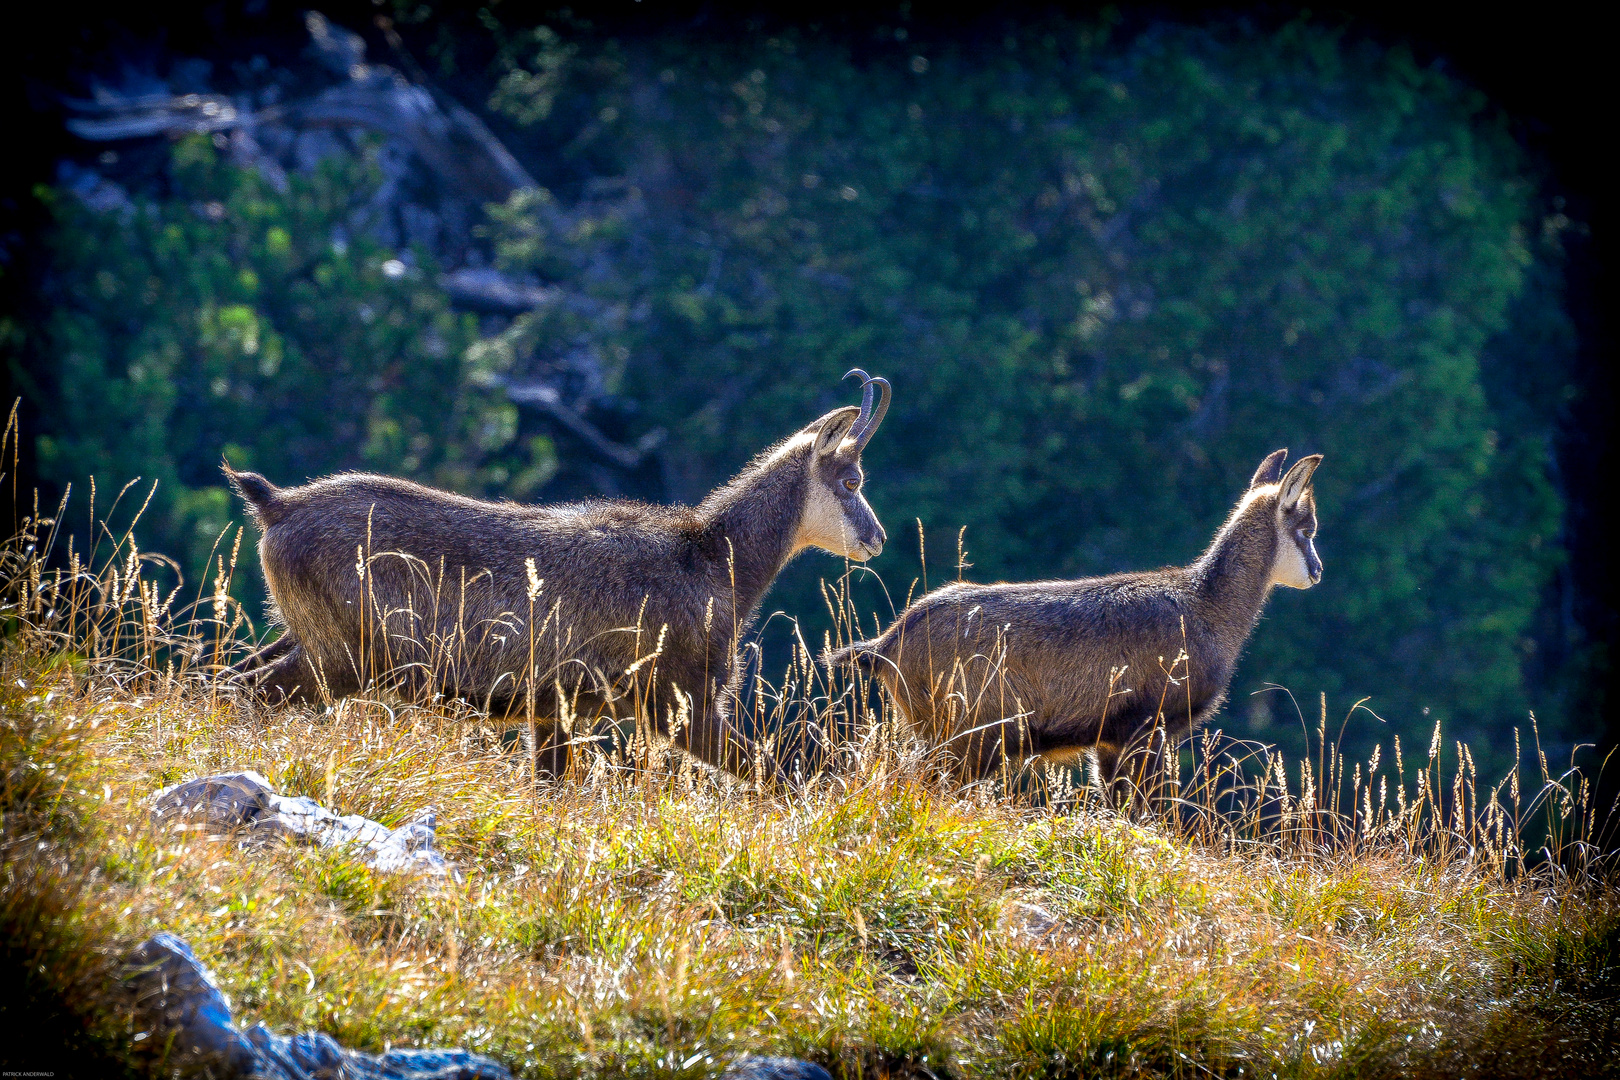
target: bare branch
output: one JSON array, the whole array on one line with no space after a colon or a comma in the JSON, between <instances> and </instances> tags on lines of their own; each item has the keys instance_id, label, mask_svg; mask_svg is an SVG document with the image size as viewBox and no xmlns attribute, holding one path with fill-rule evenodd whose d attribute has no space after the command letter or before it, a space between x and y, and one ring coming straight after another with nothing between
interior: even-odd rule
<instances>
[{"instance_id":1,"label":"bare branch","mask_svg":"<svg viewBox=\"0 0 1620 1080\"><path fill-rule=\"evenodd\" d=\"M491 268L465 267L440 276L439 283L453 303L461 307L494 313L514 315L533 310L557 299L558 291L514 280Z\"/></svg>"},{"instance_id":2,"label":"bare branch","mask_svg":"<svg viewBox=\"0 0 1620 1080\"><path fill-rule=\"evenodd\" d=\"M626 469L636 468L646 456L665 441L668 432L662 428L656 428L641 437L633 447L628 447L610 440L575 410L563 402L561 396L555 388L543 383L507 383L505 387L508 399L515 403L536 406L549 414L586 442L600 454Z\"/></svg>"}]
</instances>

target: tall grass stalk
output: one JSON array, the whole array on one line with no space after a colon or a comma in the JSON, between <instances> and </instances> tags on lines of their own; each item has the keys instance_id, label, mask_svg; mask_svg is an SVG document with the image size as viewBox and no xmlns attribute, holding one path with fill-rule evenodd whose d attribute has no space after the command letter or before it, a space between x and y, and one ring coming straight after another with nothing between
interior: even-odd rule
<instances>
[{"instance_id":1,"label":"tall grass stalk","mask_svg":"<svg viewBox=\"0 0 1620 1080\"><path fill-rule=\"evenodd\" d=\"M7 885L0 936L12 961L55 972L29 990L97 1048L140 1070L157 1066L124 1043L109 958L160 927L185 935L216 970L245 1022L324 1030L359 1048L454 1043L497 1055L526 1076L714 1075L742 1051L802 1053L847 1076L1270 1075L1597 1075L1613 1067L1620 971L1620 909L1589 779L1574 764L1554 770L1530 722L1532 773L1483 784L1467 748L1434 736L1411 778L1398 740L1353 763L1329 740L1328 701L1319 699L1314 755L1298 760L1211 729L1150 761L1157 798L1123 815L1078 773L1035 762L969 788L952 783L940 750L916 744L871 684L825 673L796 627L787 666L774 676L745 642L753 675L732 714L783 748L800 747L801 793L760 794L669 749L644 711L665 629L649 626L624 689L622 727L580 731L561 672L536 668L537 640L570 640L531 567L521 716L489 717L478 702L408 695L374 669L359 696L314 707L268 709L215 679L253 644L254 620L230 591L242 535L214 560L212 590L185 606L170 565L96 518L89 553L64 526L68 498L50 515L31 509L0 553L0 833ZM192 776L252 768L280 788L397 825L434 806L442 847L466 880L437 886L376 874L341 851L252 847L152 823L143 802L159 786ZM552 782L535 775L541 724L554 712L575 752L572 771ZM824 587L838 641L867 633L846 576ZM421 654L450 672L490 627L462 627ZM1182 653L1165 664L1166 708L1196 659ZM513 754L506 728L528 735L529 754ZM385 556L361 549L355 572Z\"/></svg>"}]
</instances>

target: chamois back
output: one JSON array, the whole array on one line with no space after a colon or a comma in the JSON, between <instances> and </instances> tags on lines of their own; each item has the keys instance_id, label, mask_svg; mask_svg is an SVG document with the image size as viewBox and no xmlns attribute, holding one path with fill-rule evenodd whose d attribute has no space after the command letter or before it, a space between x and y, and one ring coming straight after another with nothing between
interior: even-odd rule
<instances>
[{"instance_id":1,"label":"chamois back","mask_svg":"<svg viewBox=\"0 0 1620 1080\"><path fill-rule=\"evenodd\" d=\"M862 493L860 455L888 403L888 383L862 374L863 406L836 409L765 452L695 508L610 500L535 506L481 500L382 475L344 474L279 489L257 474L224 469L264 530L259 552L282 637L230 673L274 701L341 697L374 684L415 699L456 696L500 714L541 710L553 743L570 741L576 721L587 727L639 710L661 732L708 763L746 773L761 764L757 748L730 726L728 696L735 691L737 638L752 622L765 592L787 561L812 545L855 560L874 557L886 536Z\"/></svg>"},{"instance_id":2,"label":"chamois back","mask_svg":"<svg viewBox=\"0 0 1620 1080\"><path fill-rule=\"evenodd\" d=\"M1152 745L1155 729L1164 731L1155 754L1196 728L1220 707L1245 644L1274 585L1308 588L1322 577L1313 541L1317 525L1311 480L1321 455L1303 458L1284 476L1285 449L1263 460L1248 489L1204 553L1189 566L1074 580L948 585L915 601L879 637L829 652L829 666L857 664L878 678L902 714L965 781L986 777L1000 766L1036 756L1061 764L1091 758L1099 781L1114 784L1122 756Z\"/></svg>"}]
</instances>

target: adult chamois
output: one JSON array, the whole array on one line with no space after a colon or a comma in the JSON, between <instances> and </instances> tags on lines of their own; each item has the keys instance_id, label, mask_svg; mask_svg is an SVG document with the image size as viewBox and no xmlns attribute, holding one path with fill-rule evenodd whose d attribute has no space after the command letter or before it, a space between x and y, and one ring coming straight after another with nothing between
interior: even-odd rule
<instances>
[{"instance_id":1,"label":"adult chamois","mask_svg":"<svg viewBox=\"0 0 1620 1080\"><path fill-rule=\"evenodd\" d=\"M1274 585L1306 589L1321 580L1322 566L1313 545L1317 526L1312 478L1322 456L1304 457L1283 475L1287 450L1278 450L1262 461L1246 492L1204 553L1190 566L1075 580L983 585L954 583L917 599L879 637L827 653L829 667L855 663L876 674L903 715L932 746L941 748L960 780L982 779L1001 766L1037 755L1048 762L1077 763L1089 756L1098 782L1117 797L1157 775L1165 742L1181 738L1206 720L1222 704L1237 660ZM1139 754L1142 766L1121 774L1121 762Z\"/></svg>"},{"instance_id":2,"label":"adult chamois","mask_svg":"<svg viewBox=\"0 0 1620 1080\"><path fill-rule=\"evenodd\" d=\"M729 711L740 676L736 650L772 581L794 556L810 546L861 561L879 555L887 536L862 493L861 454L888 410L890 384L856 369L864 387L862 405L837 408L761 454L696 507L666 507L619 500L536 506L482 501L379 475L344 474L279 489L258 474L224 469L263 532L259 551L276 621L286 628L281 637L229 672L274 702L339 698L374 684L419 701L437 694L471 701L500 716L541 715L535 750L537 769L560 770L574 731L631 714L697 758L740 775L782 780L782 770L732 728Z\"/></svg>"}]
</instances>

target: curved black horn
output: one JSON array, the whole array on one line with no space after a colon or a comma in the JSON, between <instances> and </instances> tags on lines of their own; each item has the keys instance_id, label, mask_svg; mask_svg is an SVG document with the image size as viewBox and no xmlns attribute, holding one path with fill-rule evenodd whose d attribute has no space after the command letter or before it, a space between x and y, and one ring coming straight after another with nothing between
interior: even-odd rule
<instances>
[{"instance_id":1,"label":"curved black horn","mask_svg":"<svg viewBox=\"0 0 1620 1080\"><path fill-rule=\"evenodd\" d=\"M869 420L871 414L875 391L871 384L871 378L864 369L855 368L847 372L843 379L847 380L851 377L857 377L862 381L863 398L858 417L851 427L849 437L856 437L865 423Z\"/></svg>"},{"instance_id":2,"label":"curved black horn","mask_svg":"<svg viewBox=\"0 0 1620 1080\"><path fill-rule=\"evenodd\" d=\"M869 376L863 369L850 370L844 377L859 376L863 385L863 400L860 413L848 436L857 443L857 449L863 449L885 416L890 403L891 387L885 378ZM873 409L874 391L880 391L881 395Z\"/></svg>"}]
</instances>

